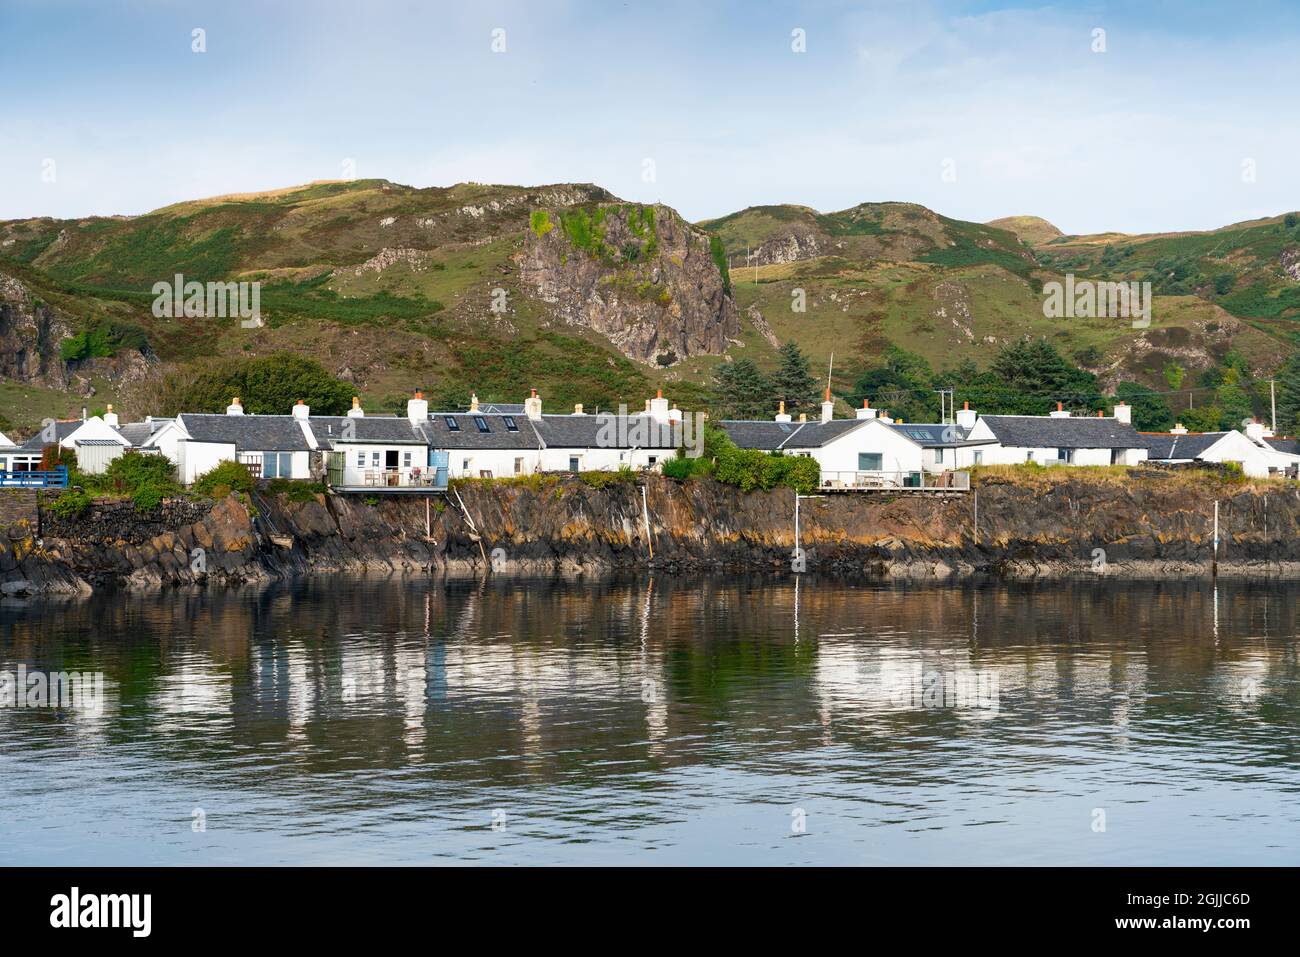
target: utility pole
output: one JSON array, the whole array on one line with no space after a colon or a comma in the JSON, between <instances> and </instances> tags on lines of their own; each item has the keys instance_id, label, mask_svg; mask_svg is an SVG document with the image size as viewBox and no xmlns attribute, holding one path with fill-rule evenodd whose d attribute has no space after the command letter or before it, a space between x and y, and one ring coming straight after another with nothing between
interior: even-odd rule
<instances>
[{"instance_id":1,"label":"utility pole","mask_svg":"<svg viewBox=\"0 0 1300 957\"><path fill-rule=\"evenodd\" d=\"M1276 414L1275 379L1270 379L1271 416L1271 428L1275 436L1277 431Z\"/></svg>"}]
</instances>

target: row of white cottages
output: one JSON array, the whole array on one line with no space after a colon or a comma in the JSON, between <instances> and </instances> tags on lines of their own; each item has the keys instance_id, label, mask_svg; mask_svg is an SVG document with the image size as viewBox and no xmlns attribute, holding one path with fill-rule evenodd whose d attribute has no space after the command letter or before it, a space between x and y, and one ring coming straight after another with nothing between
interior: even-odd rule
<instances>
[{"instance_id":1,"label":"row of white cottages","mask_svg":"<svg viewBox=\"0 0 1300 957\"><path fill-rule=\"evenodd\" d=\"M586 414L579 405L569 414L544 413L536 391L521 405L479 405L476 398L468 411L432 412L420 392L408 401L406 416L366 416L357 399L346 416L318 416L300 401L287 415L246 415L237 397L223 414L186 413L121 425L115 413L56 423L21 446L0 444L0 472L37 469L43 447L52 442L75 452L83 472L100 472L127 447L164 455L176 464L180 481L189 484L224 460L241 461L262 478L327 480L336 488L416 489L459 477L503 477L544 472L658 468L678 447L699 438L698 424L659 395L635 415ZM738 447L813 457L820 463L823 487L914 486L931 483L927 477L982 464L1135 465L1148 460L1170 462L1239 462L1248 475L1294 474L1300 465L1300 449L1294 439L1279 439L1258 423L1241 432L1189 434L1180 426L1168 434L1138 433L1131 424L1131 408L1120 402L1111 416L1077 416L1061 409L1046 416L979 415L968 407L958 411L952 424L898 422L865 404L853 418L835 418L828 394L819 420L794 420L781 409L771 420L724 420L718 423Z\"/></svg>"}]
</instances>

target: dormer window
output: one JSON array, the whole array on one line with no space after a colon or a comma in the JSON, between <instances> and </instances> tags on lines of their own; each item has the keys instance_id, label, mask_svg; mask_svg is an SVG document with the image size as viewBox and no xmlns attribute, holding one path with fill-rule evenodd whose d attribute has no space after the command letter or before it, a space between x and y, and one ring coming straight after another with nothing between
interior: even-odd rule
<instances>
[{"instance_id":1,"label":"dormer window","mask_svg":"<svg viewBox=\"0 0 1300 957\"><path fill-rule=\"evenodd\" d=\"M445 416L444 419L446 425L449 431L456 432L460 431L460 427L456 419L451 416Z\"/></svg>"},{"instance_id":2,"label":"dormer window","mask_svg":"<svg viewBox=\"0 0 1300 957\"><path fill-rule=\"evenodd\" d=\"M503 422L508 432L519 432L515 419L511 416L503 416Z\"/></svg>"},{"instance_id":3,"label":"dormer window","mask_svg":"<svg viewBox=\"0 0 1300 957\"><path fill-rule=\"evenodd\" d=\"M490 432L490 429L486 420L486 419L481 416L475 416L474 419L479 432L485 434Z\"/></svg>"}]
</instances>

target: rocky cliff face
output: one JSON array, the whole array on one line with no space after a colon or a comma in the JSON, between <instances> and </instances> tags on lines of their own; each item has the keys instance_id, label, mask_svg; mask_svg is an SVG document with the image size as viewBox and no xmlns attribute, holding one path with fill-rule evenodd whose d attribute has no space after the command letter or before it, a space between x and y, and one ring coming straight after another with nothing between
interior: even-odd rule
<instances>
[{"instance_id":1,"label":"rocky cliff face","mask_svg":"<svg viewBox=\"0 0 1300 957\"><path fill-rule=\"evenodd\" d=\"M5 591L82 591L116 585L235 584L318 572L375 573L444 571L507 574L596 573L619 569L722 568L789 571L794 547L792 492L743 493L732 487L651 477L647 483L648 540L639 486L629 483L598 490L572 478L532 483L468 483L461 492L468 517L452 502L391 498L368 504L363 498L322 496L298 504L281 497L256 516L232 496L206 511L174 511L171 528L153 525L140 535L140 518L107 508L68 525L18 523L0 535L0 583ZM1300 491L1277 484L1242 485L1144 471L1129 484L1104 483L1065 471L1031 485L986 479L975 496L922 493L836 495L803 504L800 535L808 570L850 575L932 577L986 573L1016 578L1044 576L1193 577L1211 574L1214 501L1220 502L1219 575L1300 577Z\"/></svg>"},{"instance_id":2,"label":"rocky cliff face","mask_svg":"<svg viewBox=\"0 0 1300 957\"><path fill-rule=\"evenodd\" d=\"M533 212L524 247L517 258L522 283L566 321L604 334L622 353L638 361L668 365L691 355L722 353L739 330L738 311L707 237L663 205L599 204L566 210L540 209Z\"/></svg>"},{"instance_id":3,"label":"rocky cliff face","mask_svg":"<svg viewBox=\"0 0 1300 957\"><path fill-rule=\"evenodd\" d=\"M67 388L70 378L66 366L59 354L59 342L72 333L69 324L48 305L33 296L24 283L9 275L0 273L0 378L53 388Z\"/></svg>"}]
</instances>

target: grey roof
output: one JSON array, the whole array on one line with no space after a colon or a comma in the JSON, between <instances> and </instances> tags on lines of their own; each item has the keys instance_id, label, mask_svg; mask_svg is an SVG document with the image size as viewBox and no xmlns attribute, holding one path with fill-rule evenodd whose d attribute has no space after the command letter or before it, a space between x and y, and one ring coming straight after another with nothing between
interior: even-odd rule
<instances>
[{"instance_id":1,"label":"grey roof","mask_svg":"<svg viewBox=\"0 0 1300 957\"><path fill-rule=\"evenodd\" d=\"M16 448L25 451L38 452L42 451L45 445L60 442L84 424L83 420L72 420L58 421L54 423L56 435L54 439L47 439L43 434L43 430L36 433Z\"/></svg>"},{"instance_id":2,"label":"grey roof","mask_svg":"<svg viewBox=\"0 0 1300 957\"><path fill-rule=\"evenodd\" d=\"M543 415L541 421L535 424L536 430L548 448L675 448L683 443L683 426L679 423L669 423L642 413L622 416L611 413Z\"/></svg>"},{"instance_id":3,"label":"grey roof","mask_svg":"<svg viewBox=\"0 0 1300 957\"><path fill-rule=\"evenodd\" d=\"M1130 424L1120 422L1112 417L1092 417L1076 416L1057 418L1046 416L986 415L981 417L1002 446L1029 448L1146 448L1146 444Z\"/></svg>"},{"instance_id":4,"label":"grey roof","mask_svg":"<svg viewBox=\"0 0 1300 957\"><path fill-rule=\"evenodd\" d=\"M719 424L738 448L769 450L821 447L872 420L866 419L838 419L824 423L819 420L804 423L794 422L787 423L768 420L724 420Z\"/></svg>"},{"instance_id":5,"label":"grey roof","mask_svg":"<svg viewBox=\"0 0 1300 957\"><path fill-rule=\"evenodd\" d=\"M1270 447L1279 452L1300 455L1300 439L1292 437L1270 437L1263 439Z\"/></svg>"},{"instance_id":6,"label":"grey roof","mask_svg":"<svg viewBox=\"0 0 1300 957\"><path fill-rule=\"evenodd\" d=\"M1139 436L1148 450L1149 459L1164 461L1193 460L1225 436L1227 432L1173 434L1165 433L1140 433Z\"/></svg>"},{"instance_id":7,"label":"grey roof","mask_svg":"<svg viewBox=\"0 0 1300 957\"><path fill-rule=\"evenodd\" d=\"M82 439L80 440L74 440L74 445L79 446L112 446L120 448L126 447L122 442L111 439Z\"/></svg>"},{"instance_id":8,"label":"grey roof","mask_svg":"<svg viewBox=\"0 0 1300 957\"><path fill-rule=\"evenodd\" d=\"M525 416L511 414L434 412L429 414L428 420L421 428L430 446L437 449L536 449L540 446L532 421ZM485 433L480 431L475 418L482 418L489 430ZM508 418L515 424L517 431L511 431L505 423ZM455 421L460 428L453 430L447 424L448 419Z\"/></svg>"},{"instance_id":9,"label":"grey roof","mask_svg":"<svg viewBox=\"0 0 1300 957\"><path fill-rule=\"evenodd\" d=\"M138 447L144 445L151 436L171 420L153 420L153 423L141 422L128 423L120 426L115 429L131 446Z\"/></svg>"},{"instance_id":10,"label":"grey roof","mask_svg":"<svg viewBox=\"0 0 1300 957\"><path fill-rule=\"evenodd\" d=\"M520 415L525 414L525 408L523 403L480 403L479 411L482 412L499 414Z\"/></svg>"},{"instance_id":11,"label":"grey roof","mask_svg":"<svg viewBox=\"0 0 1300 957\"><path fill-rule=\"evenodd\" d=\"M337 416L311 416L308 422L318 446L324 449L331 449L335 442L342 440L351 423L350 434L346 441L363 444L370 443L393 445L416 444L423 446L428 445L424 434L405 417L387 416L365 416L359 417Z\"/></svg>"},{"instance_id":12,"label":"grey roof","mask_svg":"<svg viewBox=\"0 0 1300 957\"><path fill-rule=\"evenodd\" d=\"M178 419L193 441L235 445L236 451L304 451L310 448L297 418L291 415L240 415L183 413Z\"/></svg>"},{"instance_id":13,"label":"grey roof","mask_svg":"<svg viewBox=\"0 0 1300 957\"><path fill-rule=\"evenodd\" d=\"M941 447L960 447L991 444L990 440L969 440L969 430L955 424L935 423L892 423L890 427L926 448Z\"/></svg>"}]
</instances>

